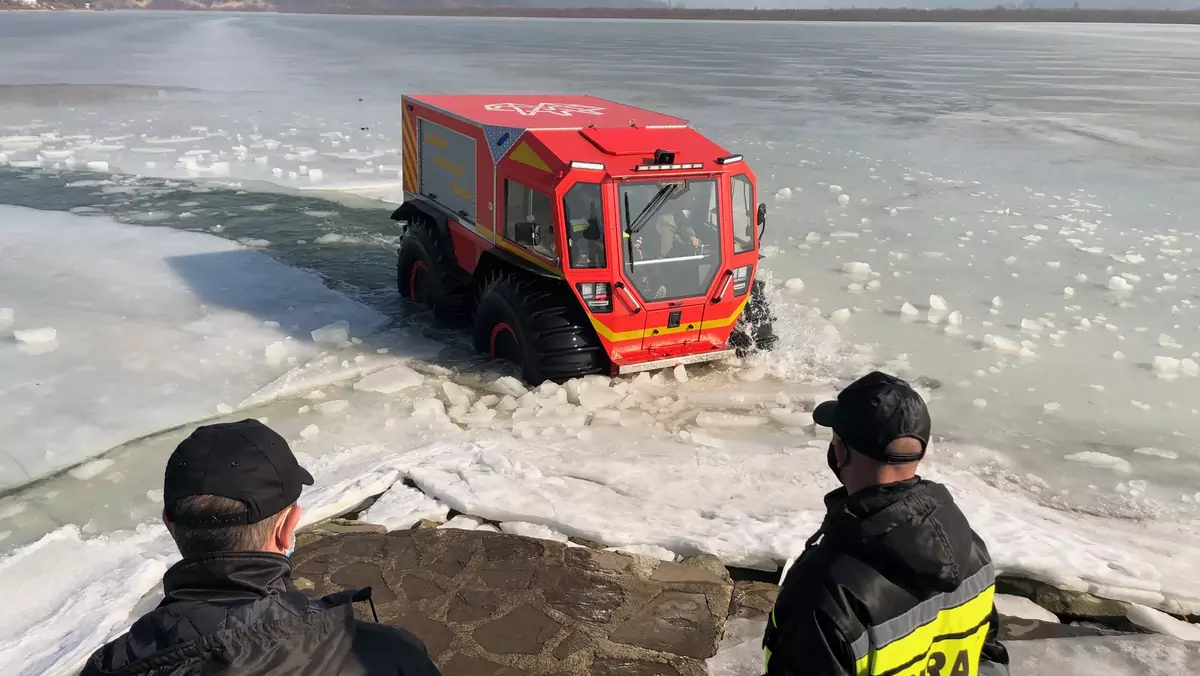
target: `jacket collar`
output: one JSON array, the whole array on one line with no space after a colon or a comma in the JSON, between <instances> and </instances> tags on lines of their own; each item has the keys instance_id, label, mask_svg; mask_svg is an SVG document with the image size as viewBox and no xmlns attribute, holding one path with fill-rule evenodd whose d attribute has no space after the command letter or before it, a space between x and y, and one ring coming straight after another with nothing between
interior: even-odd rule
<instances>
[{"instance_id":1,"label":"jacket collar","mask_svg":"<svg viewBox=\"0 0 1200 676\"><path fill-rule=\"evenodd\" d=\"M843 507L855 512L874 513L903 498L908 491L923 482L919 476L907 480L868 487L850 496L845 487L839 487L824 496L824 502L828 512L840 511Z\"/></svg>"},{"instance_id":2,"label":"jacket collar","mask_svg":"<svg viewBox=\"0 0 1200 676\"><path fill-rule=\"evenodd\" d=\"M186 558L173 565L164 575L163 582L165 595L164 604L174 601L197 601L221 603L256 600L291 590L291 560L279 554L263 552L225 552Z\"/></svg>"}]
</instances>

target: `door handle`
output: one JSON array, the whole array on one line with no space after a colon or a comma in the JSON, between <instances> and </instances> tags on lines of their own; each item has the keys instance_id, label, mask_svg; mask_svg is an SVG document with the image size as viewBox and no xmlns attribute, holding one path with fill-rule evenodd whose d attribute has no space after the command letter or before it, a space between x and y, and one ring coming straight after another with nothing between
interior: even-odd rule
<instances>
[{"instance_id":1,"label":"door handle","mask_svg":"<svg viewBox=\"0 0 1200 676\"><path fill-rule=\"evenodd\" d=\"M733 272L730 270L726 270L724 281L719 292L710 302L714 304L721 302L724 296L728 291L733 279Z\"/></svg>"},{"instance_id":2,"label":"door handle","mask_svg":"<svg viewBox=\"0 0 1200 676\"><path fill-rule=\"evenodd\" d=\"M641 312L642 308L623 282L618 281L613 286L620 291L622 298L633 314L637 314Z\"/></svg>"}]
</instances>

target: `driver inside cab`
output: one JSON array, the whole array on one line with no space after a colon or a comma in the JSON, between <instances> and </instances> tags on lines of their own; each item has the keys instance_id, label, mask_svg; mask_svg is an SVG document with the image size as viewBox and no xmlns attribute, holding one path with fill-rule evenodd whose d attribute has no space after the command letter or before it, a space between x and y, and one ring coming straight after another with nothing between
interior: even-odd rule
<instances>
[{"instance_id":1,"label":"driver inside cab","mask_svg":"<svg viewBox=\"0 0 1200 676\"><path fill-rule=\"evenodd\" d=\"M574 207L568 202L564 204L564 213L568 226L568 242L572 268L602 268L606 266L601 213L601 204L598 194L586 194L583 199L584 204ZM573 213L580 206L583 213Z\"/></svg>"}]
</instances>

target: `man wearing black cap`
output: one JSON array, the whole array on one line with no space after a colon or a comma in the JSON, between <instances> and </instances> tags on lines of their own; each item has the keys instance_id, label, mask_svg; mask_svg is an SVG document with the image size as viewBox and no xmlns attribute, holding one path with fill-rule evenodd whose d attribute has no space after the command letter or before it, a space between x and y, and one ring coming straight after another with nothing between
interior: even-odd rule
<instances>
[{"instance_id":1,"label":"man wearing black cap","mask_svg":"<svg viewBox=\"0 0 1200 676\"><path fill-rule=\"evenodd\" d=\"M134 623L129 632L93 653L83 671L83 676L115 675L177 676L208 674L227 676L435 676L439 673L417 638L403 629L355 620L351 603L370 599L370 590L352 590L318 599L309 598L292 587L290 558L301 511L297 503L303 485L313 485L313 477L300 465L283 438L255 419L200 427L177 447L166 464L163 519L184 558L168 570L163 579L165 598L157 608Z\"/></svg>"},{"instance_id":2,"label":"man wearing black cap","mask_svg":"<svg viewBox=\"0 0 1200 676\"><path fill-rule=\"evenodd\" d=\"M763 639L768 676L1007 676L1008 652L997 640L998 620L993 601L995 572L985 545L973 531L944 486L921 478L915 473L930 440L931 420L924 401L905 381L876 371L851 384L833 401L824 402L814 410L814 422L834 430L827 463L843 486L824 497L828 513L785 578Z\"/></svg>"}]
</instances>

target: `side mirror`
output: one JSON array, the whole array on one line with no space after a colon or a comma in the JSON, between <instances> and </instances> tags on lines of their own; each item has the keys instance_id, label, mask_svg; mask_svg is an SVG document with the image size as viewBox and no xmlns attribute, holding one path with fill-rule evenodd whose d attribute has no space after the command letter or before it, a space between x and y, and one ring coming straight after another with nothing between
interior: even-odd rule
<instances>
[{"instance_id":1,"label":"side mirror","mask_svg":"<svg viewBox=\"0 0 1200 676\"><path fill-rule=\"evenodd\" d=\"M760 203L757 210L757 225L762 226L766 225L767 207L765 203Z\"/></svg>"},{"instance_id":2,"label":"side mirror","mask_svg":"<svg viewBox=\"0 0 1200 676\"><path fill-rule=\"evenodd\" d=\"M518 245L525 246L532 246L537 247L540 243L540 230L537 223L532 222L519 222L514 225L514 240Z\"/></svg>"}]
</instances>

